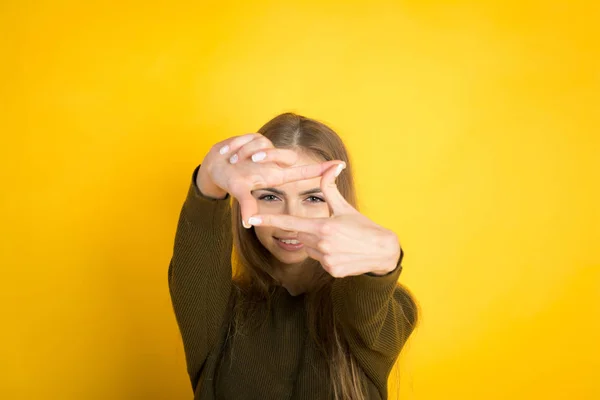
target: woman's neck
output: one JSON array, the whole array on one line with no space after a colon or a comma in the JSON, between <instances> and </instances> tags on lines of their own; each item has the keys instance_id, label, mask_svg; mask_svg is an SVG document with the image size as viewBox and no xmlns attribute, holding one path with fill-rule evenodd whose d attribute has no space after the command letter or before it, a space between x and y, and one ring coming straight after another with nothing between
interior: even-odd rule
<instances>
[{"instance_id":1,"label":"woman's neck","mask_svg":"<svg viewBox=\"0 0 600 400\"><path fill-rule=\"evenodd\" d=\"M321 266L316 262L309 262L308 260L304 262L295 264L284 264L277 260L273 260L271 265L273 266L272 273L273 278L281 284L293 297L309 291L312 286L317 270Z\"/></svg>"}]
</instances>

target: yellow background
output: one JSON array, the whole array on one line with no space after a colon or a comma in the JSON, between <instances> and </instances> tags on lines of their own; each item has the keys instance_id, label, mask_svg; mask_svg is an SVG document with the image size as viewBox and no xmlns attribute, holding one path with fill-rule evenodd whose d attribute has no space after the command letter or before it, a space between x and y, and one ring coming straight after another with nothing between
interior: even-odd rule
<instances>
[{"instance_id":1,"label":"yellow background","mask_svg":"<svg viewBox=\"0 0 600 400\"><path fill-rule=\"evenodd\" d=\"M252 132L281 111L295 111L327 122L342 135L354 158L363 213L400 234L407 255L403 280L415 293L423 310L422 321L401 359L401 393L403 399L600 399L600 224L599 217L600 9L596 2L539 1L486 3L477 1L337 2L111 2L3 0L0 4L1 262L0 398L10 399L191 399L178 330L171 310L166 276L177 217L193 170L212 144L229 136Z\"/></svg>"}]
</instances>

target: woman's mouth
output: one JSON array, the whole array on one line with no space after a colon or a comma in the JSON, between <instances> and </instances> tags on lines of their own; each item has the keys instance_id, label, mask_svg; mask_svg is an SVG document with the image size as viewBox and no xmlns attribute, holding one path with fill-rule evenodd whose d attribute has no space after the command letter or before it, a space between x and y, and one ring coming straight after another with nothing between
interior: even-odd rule
<instances>
[{"instance_id":1,"label":"woman's mouth","mask_svg":"<svg viewBox=\"0 0 600 400\"><path fill-rule=\"evenodd\" d=\"M303 248L303 243L302 243L296 239L282 239L274 237L279 247L287 251L297 251Z\"/></svg>"}]
</instances>

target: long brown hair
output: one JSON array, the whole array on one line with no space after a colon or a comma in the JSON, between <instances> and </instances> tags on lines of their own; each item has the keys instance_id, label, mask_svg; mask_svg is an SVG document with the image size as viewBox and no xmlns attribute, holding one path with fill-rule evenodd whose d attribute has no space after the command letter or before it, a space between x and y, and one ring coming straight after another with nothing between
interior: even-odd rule
<instances>
[{"instance_id":1,"label":"long brown hair","mask_svg":"<svg viewBox=\"0 0 600 400\"><path fill-rule=\"evenodd\" d=\"M333 397L337 400L365 400L365 395L360 370L356 360L349 351L347 342L335 319L330 293L333 278L320 267L312 288L306 295L306 311L309 333L314 343L327 361ZM278 284L269 273L270 261L270 253L259 241L253 229L246 229L242 227L239 203L233 198L232 203L232 224L234 244L234 308L229 337L233 336L244 327L260 321L259 314L269 309L271 296ZM346 162L346 169L336 180L337 189L352 206L357 207L356 196L350 159L342 140L334 131L321 122L292 113L286 113L273 118L257 131L268 138L275 147L301 150L324 161L341 160ZM306 263L319 263L315 260L308 259Z\"/></svg>"}]
</instances>

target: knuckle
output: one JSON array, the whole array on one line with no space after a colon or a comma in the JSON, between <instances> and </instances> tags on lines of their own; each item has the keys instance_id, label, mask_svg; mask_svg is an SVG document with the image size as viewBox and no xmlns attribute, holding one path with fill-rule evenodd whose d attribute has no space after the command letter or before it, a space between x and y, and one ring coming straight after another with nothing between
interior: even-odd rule
<instances>
[{"instance_id":1,"label":"knuckle","mask_svg":"<svg viewBox=\"0 0 600 400\"><path fill-rule=\"evenodd\" d=\"M261 138L264 137L262 134L258 133L251 133L241 136L244 140L251 141L253 141Z\"/></svg>"},{"instance_id":2,"label":"knuckle","mask_svg":"<svg viewBox=\"0 0 600 400\"><path fill-rule=\"evenodd\" d=\"M240 159L242 159L246 158L246 157L250 151L249 147L248 149L248 144L246 144L238 149L236 152Z\"/></svg>"},{"instance_id":3,"label":"knuckle","mask_svg":"<svg viewBox=\"0 0 600 400\"><path fill-rule=\"evenodd\" d=\"M262 146L269 148L270 148L274 147L271 141L267 138L263 136L261 136L257 139L256 139L258 143Z\"/></svg>"},{"instance_id":4,"label":"knuckle","mask_svg":"<svg viewBox=\"0 0 600 400\"><path fill-rule=\"evenodd\" d=\"M338 278L342 278L346 276L342 270L338 268L334 271L334 275L332 275L333 277Z\"/></svg>"},{"instance_id":5,"label":"knuckle","mask_svg":"<svg viewBox=\"0 0 600 400\"><path fill-rule=\"evenodd\" d=\"M321 252L325 254L328 254L330 249L330 246L328 242L324 240L320 240L317 244L317 249Z\"/></svg>"},{"instance_id":6,"label":"knuckle","mask_svg":"<svg viewBox=\"0 0 600 400\"><path fill-rule=\"evenodd\" d=\"M266 154L266 158L270 160L281 160L285 158L283 154L280 149L274 148L269 148L271 149L266 149L264 150Z\"/></svg>"},{"instance_id":7,"label":"knuckle","mask_svg":"<svg viewBox=\"0 0 600 400\"><path fill-rule=\"evenodd\" d=\"M244 140L244 136L237 136L233 138L229 144L232 148L235 148L241 145L241 142L242 144Z\"/></svg>"},{"instance_id":8,"label":"knuckle","mask_svg":"<svg viewBox=\"0 0 600 400\"><path fill-rule=\"evenodd\" d=\"M344 276L343 271L340 267L336 266L332 266L329 271L330 275L336 278L340 278Z\"/></svg>"},{"instance_id":9,"label":"knuckle","mask_svg":"<svg viewBox=\"0 0 600 400\"><path fill-rule=\"evenodd\" d=\"M294 161L294 162L298 159L298 155L295 151L288 149L275 149L277 150L273 150L278 153L280 157L280 158L288 160L291 162Z\"/></svg>"},{"instance_id":10,"label":"knuckle","mask_svg":"<svg viewBox=\"0 0 600 400\"><path fill-rule=\"evenodd\" d=\"M321 235L327 236L333 233L333 228L329 222L322 223L318 230Z\"/></svg>"},{"instance_id":11,"label":"knuckle","mask_svg":"<svg viewBox=\"0 0 600 400\"><path fill-rule=\"evenodd\" d=\"M232 148L236 148L240 147L242 148L249 143L253 142L252 141L256 140L257 134L245 134L247 135L243 135L235 137L230 144Z\"/></svg>"},{"instance_id":12,"label":"knuckle","mask_svg":"<svg viewBox=\"0 0 600 400\"><path fill-rule=\"evenodd\" d=\"M241 158L245 158L259 151L264 150L271 149L273 146L269 139L262 137L258 137L260 138L255 139L241 147L238 152Z\"/></svg>"},{"instance_id":13,"label":"knuckle","mask_svg":"<svg viewBox=\"0 0 600 400\"><path fill-rule=\"evenodd\" d=\"M251 143L253 149L258 149L271 148L272 144L270 140L264 137L256 137Z\"/></svg>"}]
</instances>

